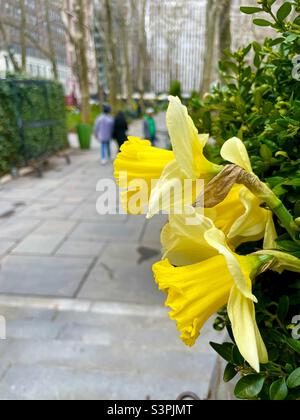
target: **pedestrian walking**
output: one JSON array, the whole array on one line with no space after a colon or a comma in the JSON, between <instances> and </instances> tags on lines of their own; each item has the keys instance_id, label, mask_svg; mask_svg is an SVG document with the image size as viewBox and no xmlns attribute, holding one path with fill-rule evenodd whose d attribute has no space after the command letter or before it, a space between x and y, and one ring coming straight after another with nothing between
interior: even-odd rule
<instances>
[{"instance_id":1,"label":"pedestrian walking","mask_svg":"<svg viewBox=\"0 0 300 420\"><path fill-rule=\"evenodd\" d=\"M127 139L128 124L126 118L125 114L123 111L119 111L115 118L114 124L113 137L117 142L120 148Z\"/></svg>"},{"instance_id":2,"label":"pedestrian walking","mask_svg":"<svg viewBox=\"0 0 300 420\"><path fill-rule=\"evenodd\" d=\"M146 112L146 114L144 118L144 135L145 139L150 140L152 145L155 146L157 141L157 139L156 134L157 136L156 124L154 118L154 111L152 108L148 108Z\"/></svg>"},{"instance_id":3,"label":"pedestrian walking","mask_svg":"<svg viewBox=\"0 0 300 420\"><path fill-rule=\"evenodd\" d=\"M109 105L104 105L103 109L103 113L97 118L94 129L94 134L96 138L99 142L101 147L100 152L101 150L101 162L104 166L111 158L111 142L113 133L114 125L114 120L111 115L111 109Z\"/></svg>"}]
</instances>

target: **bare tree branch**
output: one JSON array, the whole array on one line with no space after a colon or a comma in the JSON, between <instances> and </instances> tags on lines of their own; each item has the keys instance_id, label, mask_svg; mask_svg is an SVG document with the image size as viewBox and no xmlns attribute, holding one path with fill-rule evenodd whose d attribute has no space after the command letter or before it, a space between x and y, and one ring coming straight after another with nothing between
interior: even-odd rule
<instances>
[{"instance_id":1,"label":"bare tree branch","mask_svg":"<svg viewBox=\"0 0 300 420\"><path fill-rule=\"evenodd\" d=\"M6 30L0 16L0 31L2 35L5 46L6 49L9 55L9 57L13 65L14 69L15 72L20 73L21 73L21 68L19 65L18 61L17 61L13 52L11 48L10 47L8 38Z\"/></svg>"}]
</instances>

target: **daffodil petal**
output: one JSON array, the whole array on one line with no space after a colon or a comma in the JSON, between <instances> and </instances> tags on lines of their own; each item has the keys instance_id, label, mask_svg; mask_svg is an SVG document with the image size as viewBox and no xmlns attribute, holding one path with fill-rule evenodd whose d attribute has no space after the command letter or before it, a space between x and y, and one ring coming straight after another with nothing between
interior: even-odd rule
<instances>
[{"instance_id":1,"label":"daffodil petal","mask_svg":"<svg viewBox=\"0 0 300 420\"><path fill-rule=\"evenodd\" d=\"M115 178L118 185L122 190L120 194L122 207L127 213L134 214L143 214L148 205L151 189L155 181L159 180L165 168L169 162L173 161L175 156L173 152L152 147L150 142L136 137L129 137L128 141L123 144L114 164ZM136 186L138 179L147 183L148 197L144 197L139 207L133 213L129 204L131 200L137 193L142 192Z\"/></svg>"},{"instance_id":2,"label":"daffodil petal","mask_svg":"<svg viewBox=\"0 0 300 420\"><path fill-rule=\"evenodd\" d=\"M237 287L233 287L230 296L228 304L228 314L231 322L233 334L237 345L241 354L253 369L258 372L260 371L260 363L267 363L268 357L266 349L257 327L255 316L254 302L244 297L238 289Z\"/></svg>"},{"instance_id":3,"label":"daffodil petal","mask_svg":"<svg viewBox=\"0 0 300 420\"><path fill-rule=\"evenodd\" d=\"M267 364L269 361L269 357L267 349L265 344L263 340L256 321L256 317L254 305L253 306L253 315L255 332L257 347L258 352L259 360L261 364Z\"/></svg>"},{"instance_id":4,"label":"daffodil petal","mask_svg":"<svg viewBox=\"0 0 300 420\"><path fill-rule=\"evenodd\" d=\"M177 163L186 178L191 179L210 179L221 171L222 167L218 166L207 160L203 153L204 148L209 138L208 134L199 135L198 131L191 117L189 116L187 108L183 105L178 97L169 96L169 105L167 113L167 125Z\"/></svg>"},{"instance_id":5,"label":"daffodil petal","mask_svg":"<svg viewBox=\"0 0 300 420\"><path fill-rule=\"evenodd\" d=\"M191 118L188 114L187 108L183 106L179 98L170 96L169 101L169 105L167 113L167 126L178 165L186 177L192 179L198 176L197 175L195 165L195 159L200 155L202 155L203 145L201 145L198 132Z\"/></svg>"},{"instance_id":6,"label":"daffodil petal","mask_svg":"<svg viewBox=\"0 0 300 420\"><path fill-rule=\"evenodd\" d=\"M209 230L204 234L205 238L210 245L215 248L218 252L224 256L227 262L227 267L233 278L235 282L237 287L243 296L257 303L256 297L252 294L251 289L251 282L249 277L247 278L244 273L241 266L240 262L229 248L226 242L225 236L223 232L215 228Z\"/></svg>"},{"instance_id":7,"label":"daffodil petal","mask_svg":"<svg viewBox=\"0 0 300 420\"><path fill-rule=\"evenodd\" d=\"M273 213L269 210L266 226L265 236L264 240L264 244L263 248L266 249L277 249L278 246L276 240L278 236L274 222L273 217Z\"/></svg>"},{"instance_id":8,"label":"daffodil petal","mask_svg":"<svg viewBox=\"0 0 300 420\"><path fill-rule=\"evenodd\" d=\"M230 230L228 234L228 238L232 239L235 237L244 237L249 243L254 237L256 241L263 238L265 234L266 228L269 218L271 212L267 210L260 207L261 201L245 187L242 187L240 191L240 201L243 205L244 209L244 213L233 223Z\"/></svg>"},{"instance_id":9,"label":"daffodil petal","mask_svg":"<svg viewBox=\"0 0 300 420\"><path fill-rule=\"evenodd\" d=\"M205 232L213 227L213 222L202 214L199 209L196 209L191 206L185 208L185 214L181 215L169 215L169 222L162 231L161 240L164 256L163 258L167 258L174 266L182 266L194 264L217 255L218 253L215 248L211 247L206 240L204 236Z\"/></svg>"},{"instance_id":10,"label":"daffodil petal","mask_svg":"<svg viewBox=\"0 0 300 420\"><path fill-rule=\"evenodd\" d=\"M249 156L246 148L243 142L239 138L235 137L225 142L221 150L221 155L223 159L227 161L235 164L246 170L248 172L252 172L252 168Z\"/></svg>"},{"instance_id":11,"label":"daffodil petal","mask_svg":"<svg viewBox=\"0 0 300 420\"><path fill-rule=\"evenodd\" d=\"M183 210L184 204L183 189L183 185L184 175L175 160L167 165L162 174L160 179L155 186L151 192L149 203L149 207L148 211L147 218L150 218L161 211L171 212L171 210L174 206L178 206Z\"/></svg>"}]
</instances>

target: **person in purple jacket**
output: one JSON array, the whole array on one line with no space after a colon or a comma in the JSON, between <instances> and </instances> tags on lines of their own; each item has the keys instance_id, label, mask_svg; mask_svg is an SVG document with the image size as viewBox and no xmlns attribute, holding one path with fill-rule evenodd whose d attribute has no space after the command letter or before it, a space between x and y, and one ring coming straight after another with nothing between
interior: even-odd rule
<instances>
[{"instance_id":1,"label":"person in purple jacket","mask_svg":"<svg viewBox=\"0 0 300 420\"><path fill-rule=\"evenodd\" d=\"M110 147L113 134L114 124L114 120L111 115L111 109L109 105L104 105L103 109L103 113L97 118L94 129L94 134L96 138L99 142L101 146L101 162L104 166L111 158L111 151Z\"/></svg>"}]
</instances>

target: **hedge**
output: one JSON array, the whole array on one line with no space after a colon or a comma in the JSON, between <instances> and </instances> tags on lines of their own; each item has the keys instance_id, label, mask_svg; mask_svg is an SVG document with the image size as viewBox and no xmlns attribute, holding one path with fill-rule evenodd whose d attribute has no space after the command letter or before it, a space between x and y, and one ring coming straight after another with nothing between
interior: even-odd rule
<instances>
[{"instance_id":1,"label":"hedge","mask_svg":"<svg viewBox=\"0 0 300 420\"><path fill-rule=\"evenodd\" d=\"M58 82L42 80L32 80L13 77L4 79L0 79L0 175L7 173L15 167L19 167L38 159L46 157L68 146L66 120L64 96L64 92L62 86Z\"/></svg>"}]
</instances>

